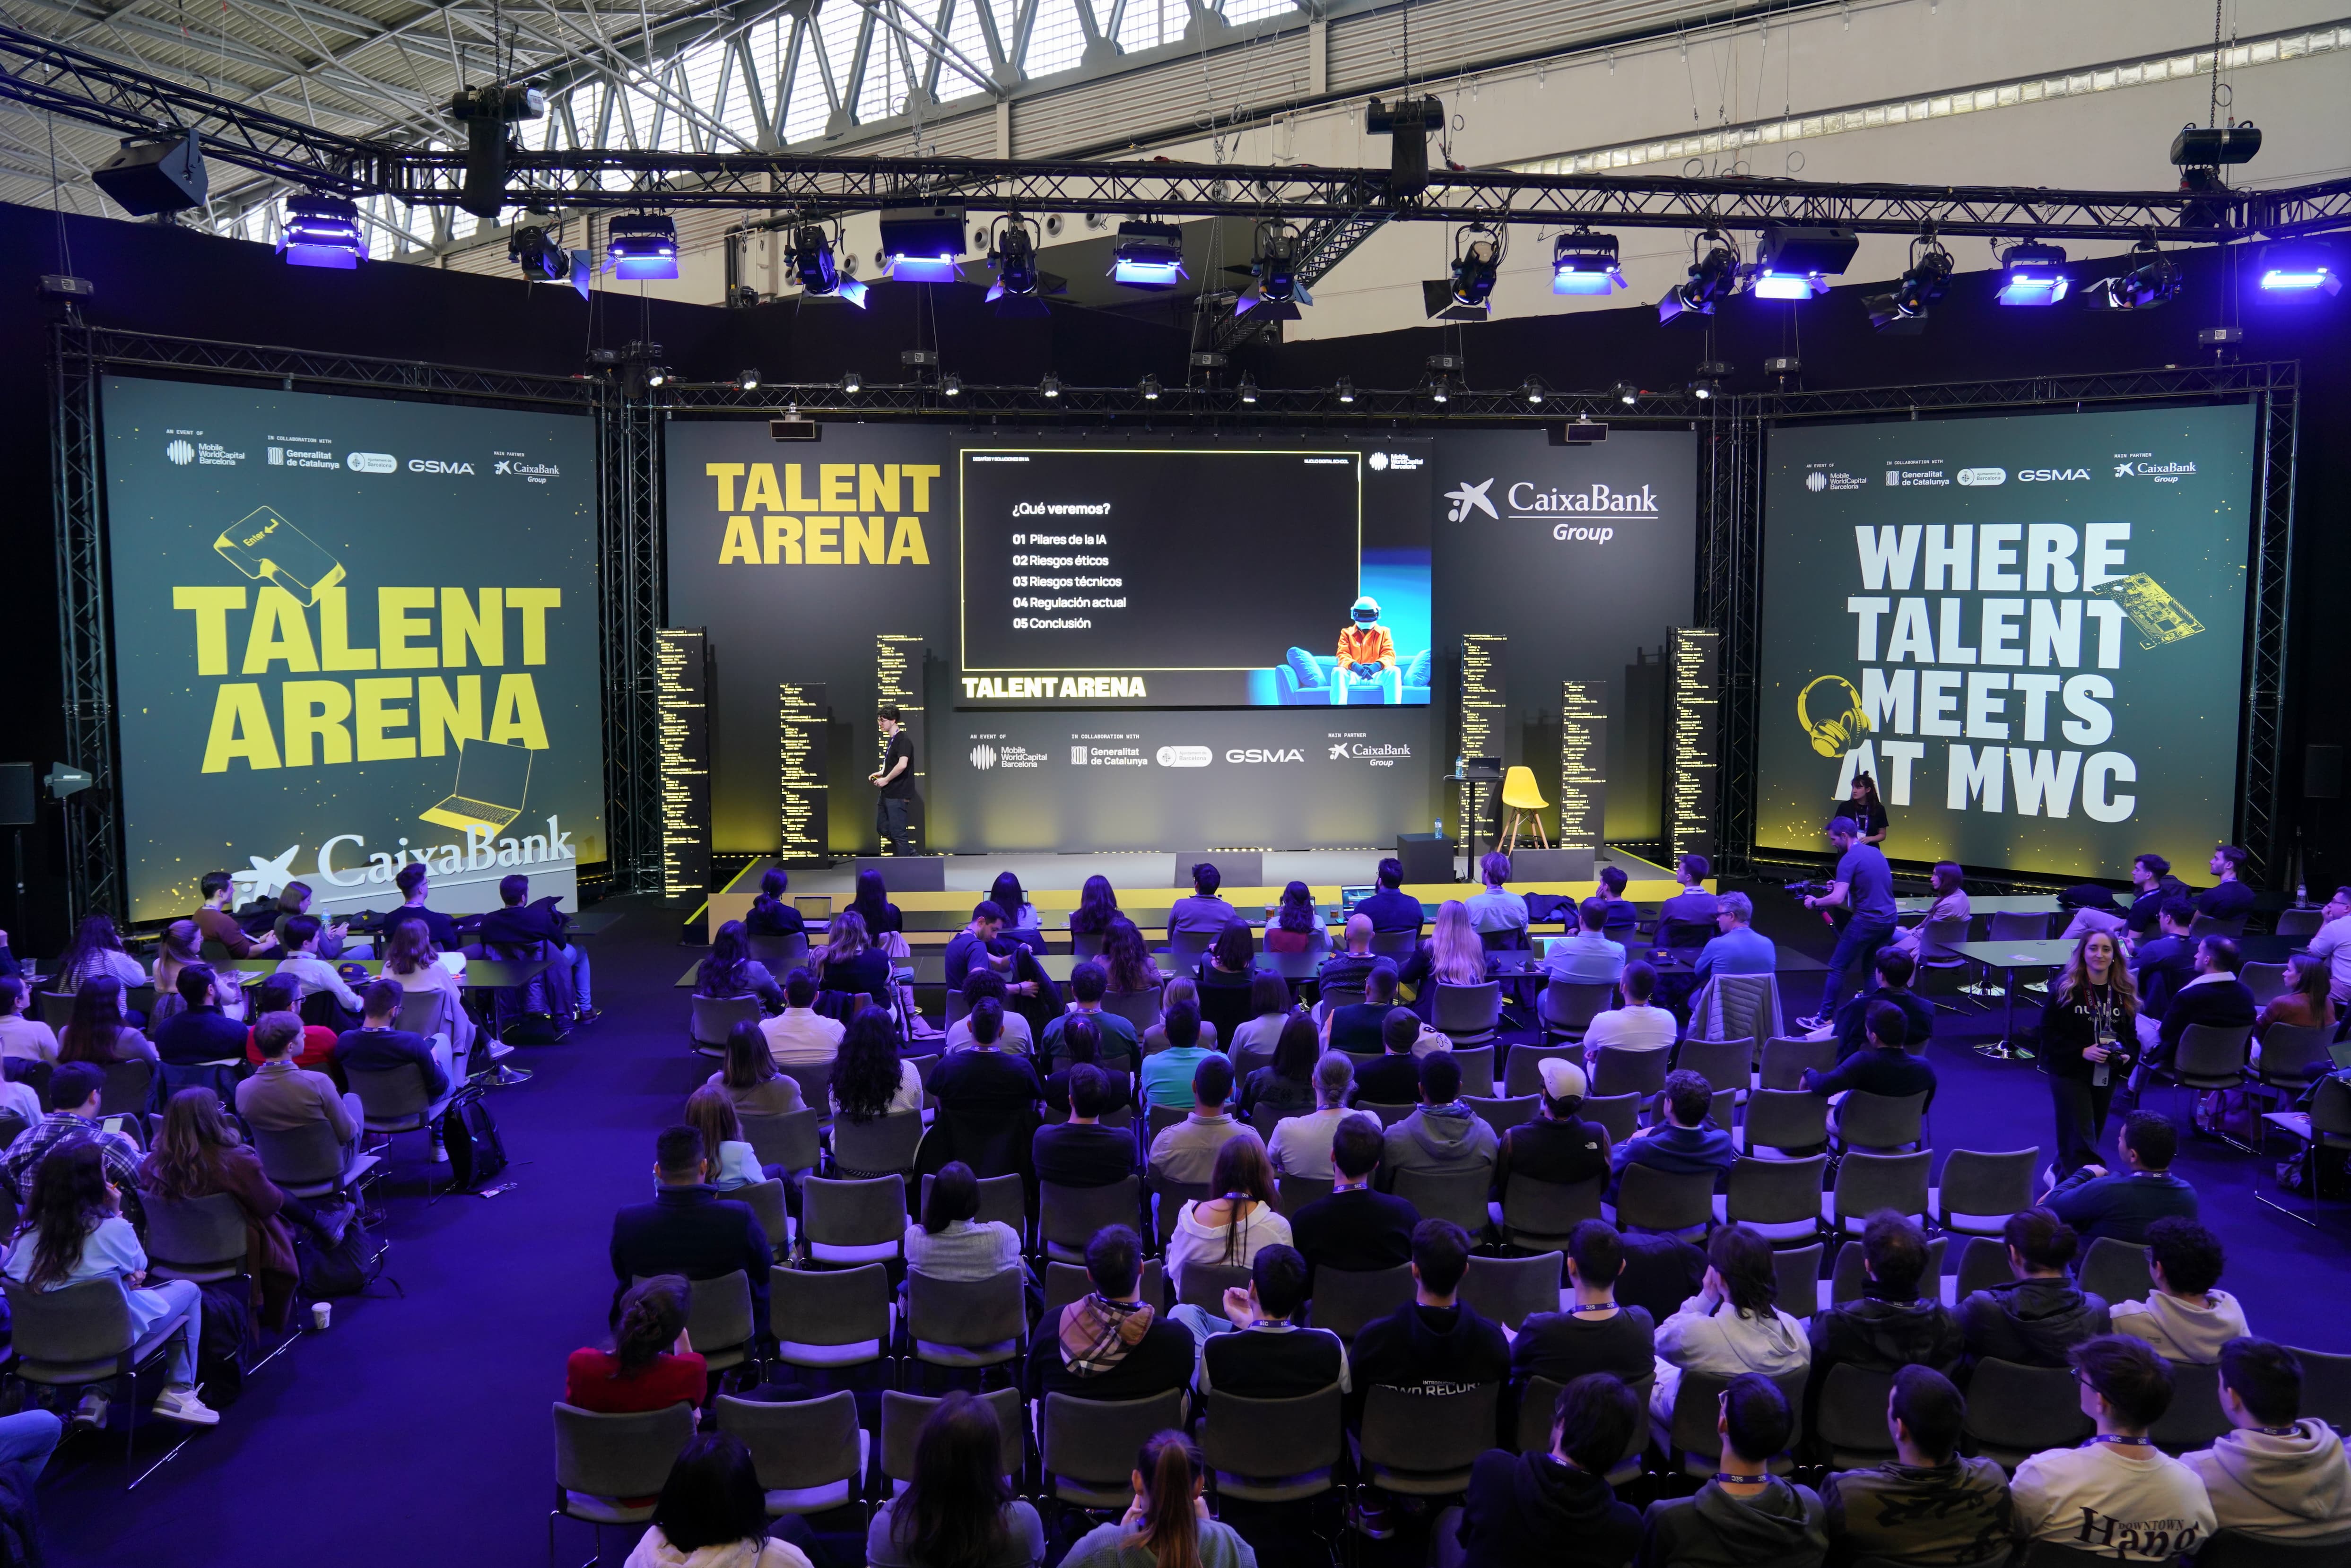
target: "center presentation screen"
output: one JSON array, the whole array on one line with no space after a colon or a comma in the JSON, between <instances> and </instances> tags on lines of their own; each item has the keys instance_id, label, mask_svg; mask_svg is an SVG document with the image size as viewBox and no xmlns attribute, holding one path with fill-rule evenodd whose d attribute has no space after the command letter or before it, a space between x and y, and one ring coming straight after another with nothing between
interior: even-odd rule
<instances>
[{"instance_id":1,"label":"center presentation screen","mask_svg":"<svg viewBox=\"0 0 2351 1568\"><path fill-rule=\"evenodd\" d=\"M1164 706L1426 705L1429 698L1430 555L1426 515L1404 506L1367 507L1364 464L1381 456L1358 450L1219 450L970 447L960 452L959 699L972 704L1092 705L1107 699Z\"/></svg>"},{"instance_id":2,"label":"center presentation screen","mask_svg":"<svg viewBox=\"0 0 2351 1568\"><path fill-rule=\"evenodd\" d=\"M2193 879L2234 824L2255 414L2243 406L2045 414L1774 430L1767 460L1757 844L1774 848L1824 850L1822 826L1860 772L1873 774L1890 816L1890 858L2119 879L2138 853L2159 852Z\"/></svg>"}]
</instances>

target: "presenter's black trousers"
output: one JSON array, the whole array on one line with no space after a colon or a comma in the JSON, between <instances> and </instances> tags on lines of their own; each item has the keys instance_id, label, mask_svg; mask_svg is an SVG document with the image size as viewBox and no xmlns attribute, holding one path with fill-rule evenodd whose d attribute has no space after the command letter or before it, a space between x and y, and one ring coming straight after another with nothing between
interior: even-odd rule
<instances>
[{"instance_id":1,"label":"presenter's black trousers","mask_svg":"<svg viewBox=\"0 0 2351 1568\"><path fill-rule=\"evenodd\" d=\"M912 854L908 826L910 803L907 799L884 796L877 801L876 825L878 836L889 853L896 857Z\"/></svg>"},{"instance_id":2,"label":"presenter's black trousers","mask_svg":"<svg viewBox=\"0 0 2351 1568\"><path fill-rule=\"evenodd\" d=\"M2116 1086L2114 1083L2095 1086L2086 1079L2051 1076L2049 1080L2055 1116L2056 1146L2054 1164L2056 1177L2061 1179L2086 1164L2110 1165L2098 1147Z\"/></svg>"}]
</instances>

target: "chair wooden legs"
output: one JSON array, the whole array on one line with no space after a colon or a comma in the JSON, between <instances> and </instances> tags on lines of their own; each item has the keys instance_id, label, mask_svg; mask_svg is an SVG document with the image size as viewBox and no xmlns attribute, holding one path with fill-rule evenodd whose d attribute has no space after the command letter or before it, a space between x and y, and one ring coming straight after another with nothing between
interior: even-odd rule
<instances>
[{"instance_id":1,"label":"chair wooden legs","mask_svg":"<svg viewBox=\"0 0 2351 1568\"><path fill-rule=\"evenodd\" d=\"M1521 828L1531 829L1539 848L1549 847L1540 814L1509 806L1505 836L1499 848L1506 855L1514 852L1518 846Z\"/></svg>"}]
</instances>

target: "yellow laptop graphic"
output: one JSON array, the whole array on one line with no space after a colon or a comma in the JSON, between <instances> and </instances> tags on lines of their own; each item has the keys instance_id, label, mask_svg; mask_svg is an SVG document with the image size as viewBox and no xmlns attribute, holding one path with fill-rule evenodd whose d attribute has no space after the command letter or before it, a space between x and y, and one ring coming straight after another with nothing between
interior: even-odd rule
<instances>
[{"instance_id":1,"label":"yellow laptop graphic","mask_svg":"<svg viewBox=\"0 0 2351 1568\"><path fill-rule=\"evenodd\" d=\"M316 604L319 593L344 581L344 568L334 556L268 506L256 509L216 537L214 548L247 577L270 582L288 591L300 604Z\"/></svg>"},{"instance_id":2,"label":"yellow laptop graphic","mask_svg":"<svg viewBox=\"0 0 2351 1568\"><path fill-rule=\"evenodd\" d=\"M480 828L493 832L503 830L520 815L526 802L533 753L528 748L476 740L462 741L457 774L451 794L421 815L422 820L456 830Z\"/></svg>"}]
</instances>

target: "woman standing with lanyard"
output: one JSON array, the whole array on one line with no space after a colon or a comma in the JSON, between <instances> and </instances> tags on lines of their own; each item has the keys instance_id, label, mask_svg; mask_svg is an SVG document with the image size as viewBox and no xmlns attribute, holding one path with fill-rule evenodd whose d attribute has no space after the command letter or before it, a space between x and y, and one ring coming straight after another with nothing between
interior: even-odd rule
<instances>
[{"instance_id":1,"label":"woman standing with lanyard","mask_svg":"<svg viewBox=\"0 0 2351 1568\"><path fill-rule=\"evenodd\" d=\"M1840 810L1855 820L1861 829L1856 842L1881 846L1888 829L1888 817L1872 774L1861 771L1854 775L1849 801L1840 805Z\"/></svg>"},{"instance_id":2,"label":"woman standing with lanyard","mask_svg":"<svg viewBox=\"0 0 2351 1568\"><path fill-rule=\"evenodd\" d=\"M2042 1023L2042 1054L2052 1092L2056 1125L2055 1175L2061 1179L2084 1165L2102 1162L2098 1146L2116 1085L2126 1077L2138 1054L2135 1020L2140 1008L2131 973L2120 960L2113 934L2094 930L2080 939L2069 961L2051 988Z\"/></svg>"}]
</instances>

